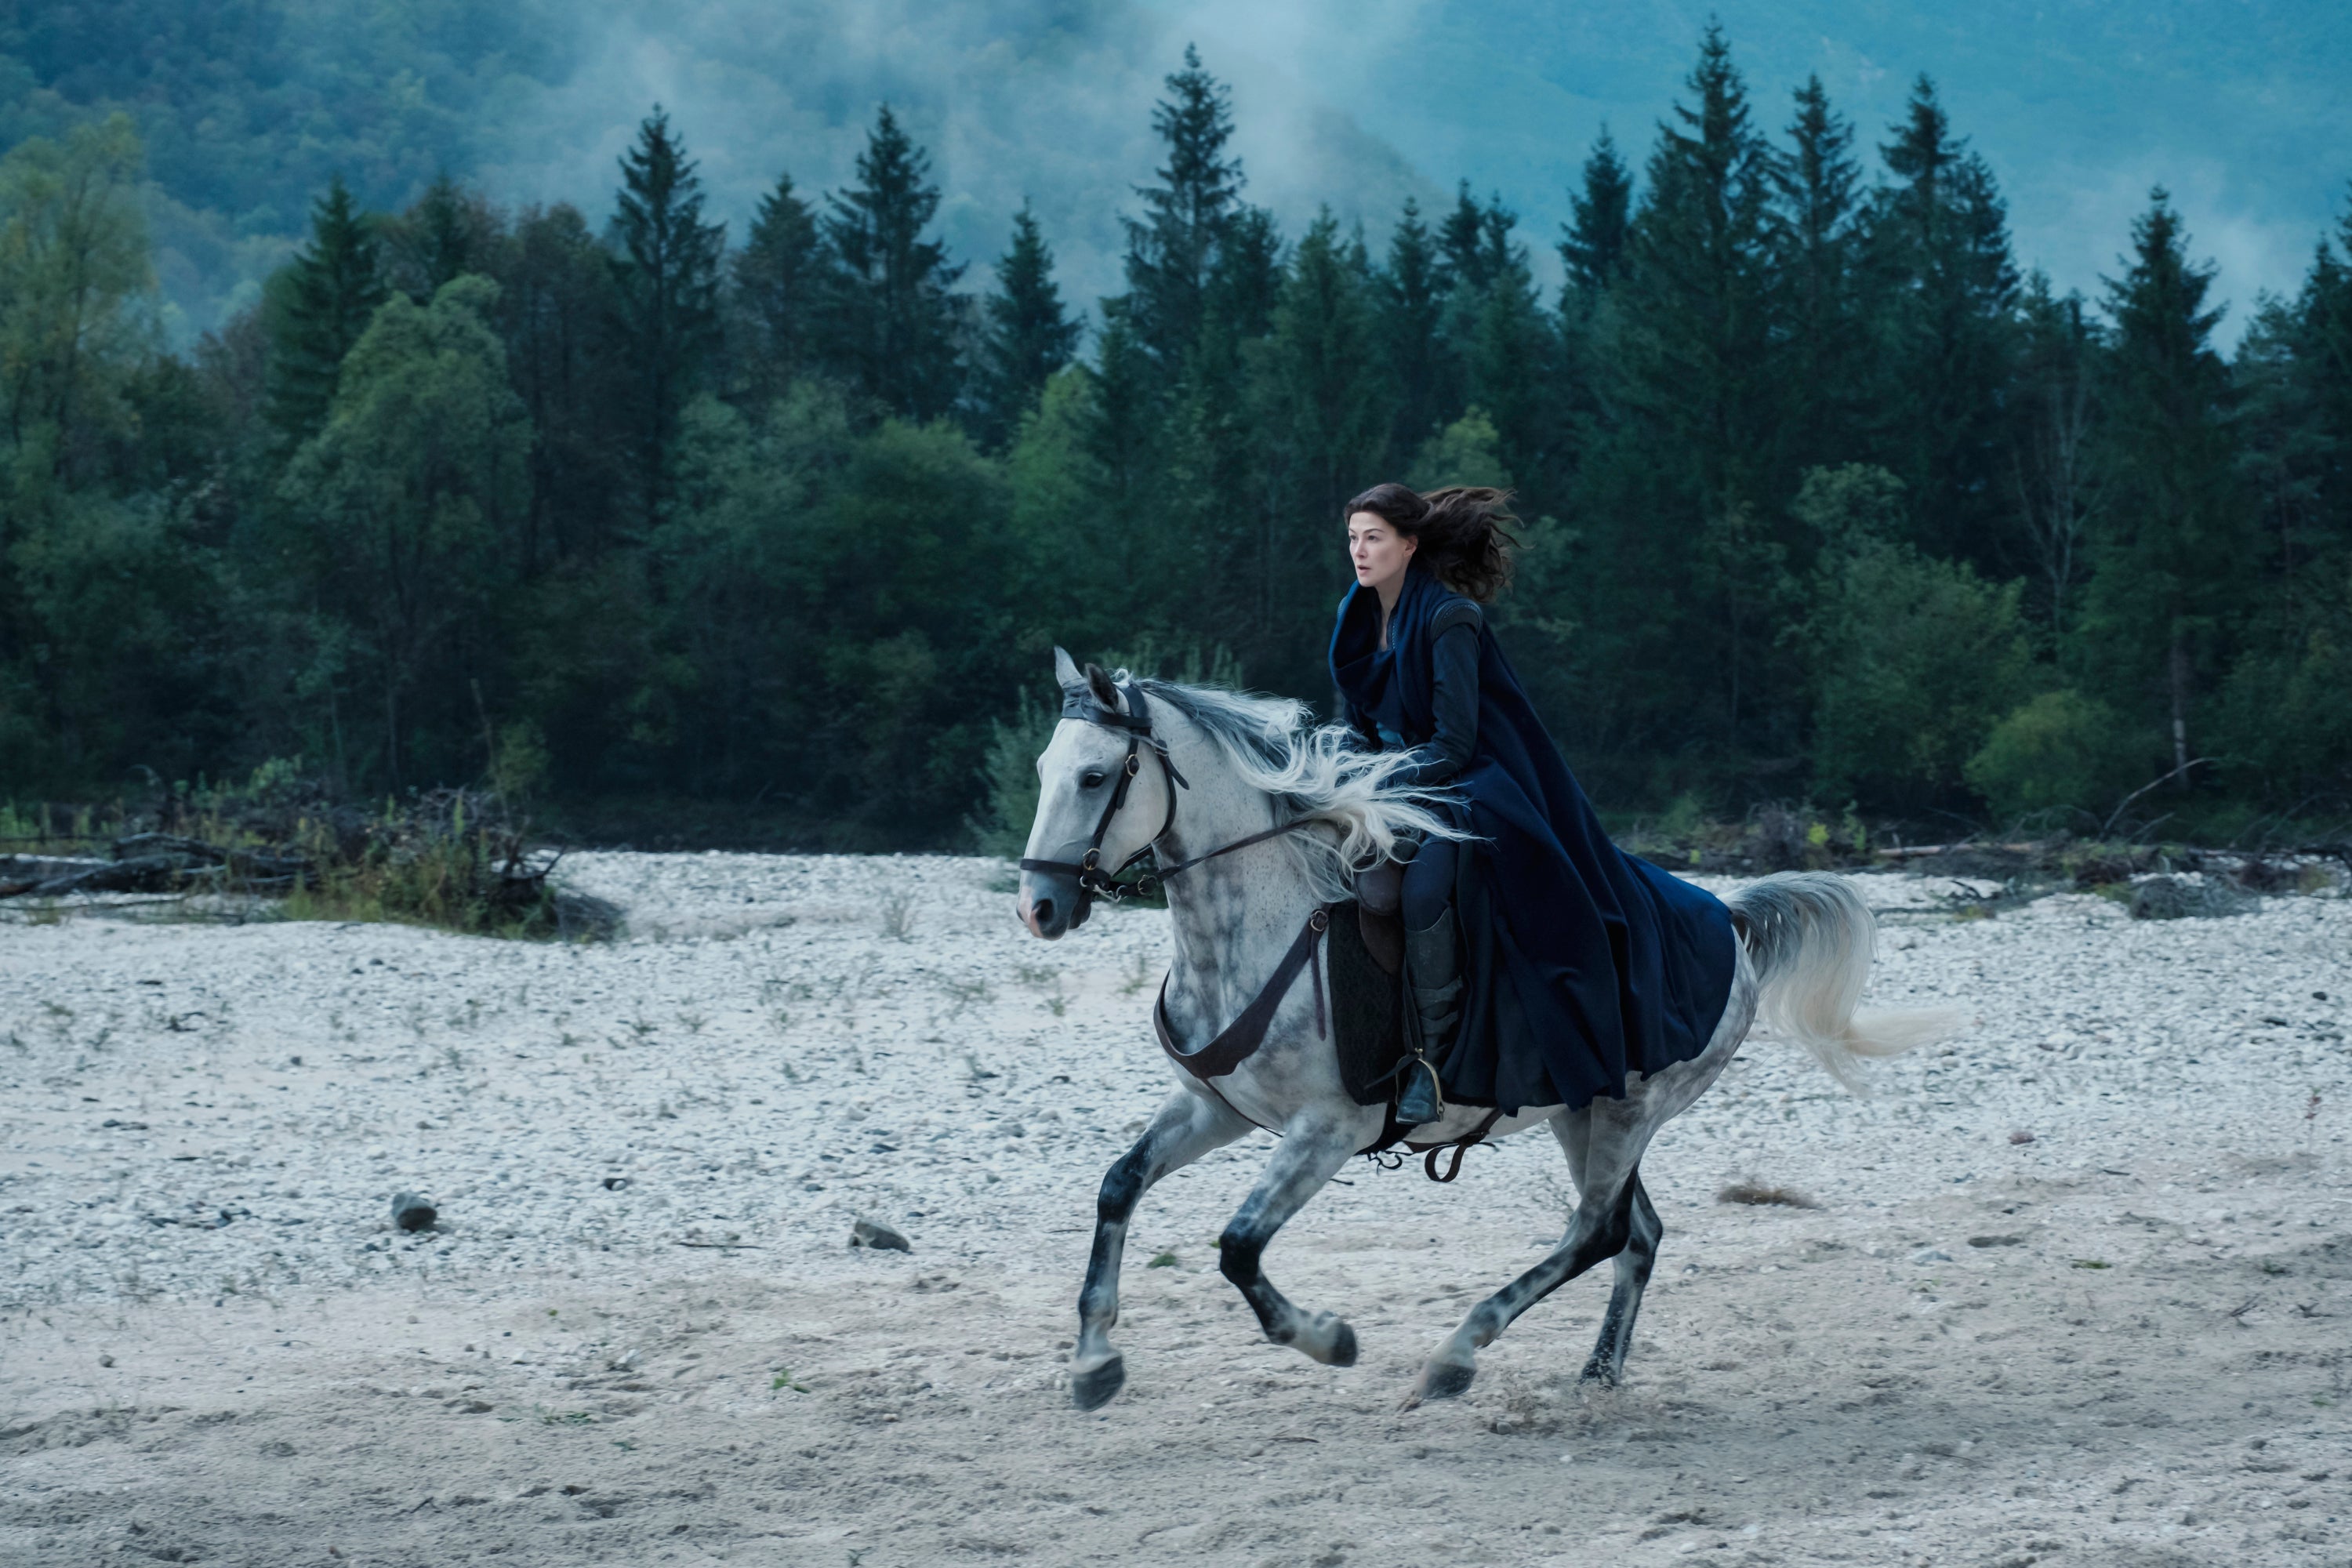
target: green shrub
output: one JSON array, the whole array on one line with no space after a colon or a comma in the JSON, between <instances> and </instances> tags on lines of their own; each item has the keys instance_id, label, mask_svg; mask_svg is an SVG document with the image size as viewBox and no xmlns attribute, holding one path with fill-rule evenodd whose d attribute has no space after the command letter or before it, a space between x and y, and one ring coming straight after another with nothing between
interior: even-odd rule
<instances>
[{"instance_id":1,"label":"green shrub","mask_svg":"<svg viewBox=\"0 0 2352 1568\"><path fill-rule=\"evenodd\" d=\"M1963 766L2018 699L2030 675L2031 655L2017 584L1997 584L1979 579L1969 566L1922 555L1908 545L1864 536L1832 552L1824 563L1819 605L1810 631L1815 667L1814 763L1817 788L1831 798L1856 795L1919 805L1948 796L1963 783Z\"/></svg>"},{"instance_id":2,"label":"green shrub","mask_svg":"<svg viewBox=\"0 0 2352 1568\"><path fill-rule=\"evenodd\" d=\"M1963 768L1966 783L1987 801L1998 816L2011 818L2055 809L2103 815L2131 788L2133 746L2118 716L2105 704L2068 688L2037 694L2001 720Z\"/></svg>"}]
</instances>

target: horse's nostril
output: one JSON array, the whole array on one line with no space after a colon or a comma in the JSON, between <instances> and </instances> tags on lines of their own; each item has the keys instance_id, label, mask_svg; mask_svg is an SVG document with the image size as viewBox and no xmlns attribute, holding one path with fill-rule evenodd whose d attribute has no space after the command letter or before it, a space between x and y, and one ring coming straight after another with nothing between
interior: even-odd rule
<instances>
[{"instance_id":1,"label":"horse's nostril","mask_svg":"<svg viewBox=\"0 0 2352 1568\"><path fill-rule=\"evenodd\" d=\"M1041 929L1047 927L1052 923L1055 908L1054 901L1049 898L1035 900L1032 906L1037 925Z\"/></svg>"}]
</instances>

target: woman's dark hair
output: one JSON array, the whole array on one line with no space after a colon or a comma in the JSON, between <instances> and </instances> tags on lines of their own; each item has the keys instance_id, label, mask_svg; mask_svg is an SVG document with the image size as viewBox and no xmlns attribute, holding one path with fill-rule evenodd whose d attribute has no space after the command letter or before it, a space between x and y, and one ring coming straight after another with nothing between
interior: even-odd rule
<instances>
[{"instance_id":1,"label":"woman's dark hair","mask_svg":"<svg viewBox=\"0 0 2352 1568\"><path fill-rule=\"evenodd\" d=\"M1372 487L1346 504L1343 519L1366 511L1380 517L1404 536L1417 540L1416 559L1450 589L1481 603L1491 603L1508 584L1519 539L1507 527L1518 521L1508 509L1510 491L1486 487L1448 486L1421 495L1402 483L1387 482Z\"/></svg>"}]
</instances>

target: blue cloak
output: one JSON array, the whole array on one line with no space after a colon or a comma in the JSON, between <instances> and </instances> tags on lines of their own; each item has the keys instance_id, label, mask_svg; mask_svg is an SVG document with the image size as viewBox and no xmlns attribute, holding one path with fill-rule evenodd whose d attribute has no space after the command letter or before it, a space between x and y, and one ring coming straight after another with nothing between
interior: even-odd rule
<instances>
[{"instance_id":1,"label":"blue cloak","mask_svg":"<svg viewBox=\"0 0 2352 1568\"><path fill-rule=\"evenodd\" d=\"M1629 1070L1647 1074L1702 1053L1724 1014L1734 973L1736 940L1728 911L1714 896L1614 846L1549 735L1482 615L1479 618L1477 734L1471 760L1450 786L1458 820L1477 837L1461 853L1455 906L1463 928L1464 1015L1440 1069L1447 1099L1514 1111L1554 1103L1580 1109L1596 1097L1622 1098ZM1380 650L1378 595L1354 586L1340 603L1329 655L1333 679L1360 727L1380 714L1412 746L1426 743L1433 733L1433 623L1449 605L1465 603L1417 563L1410 567L1390 625L1391 648Z\"/></svg>"}]
</instances>

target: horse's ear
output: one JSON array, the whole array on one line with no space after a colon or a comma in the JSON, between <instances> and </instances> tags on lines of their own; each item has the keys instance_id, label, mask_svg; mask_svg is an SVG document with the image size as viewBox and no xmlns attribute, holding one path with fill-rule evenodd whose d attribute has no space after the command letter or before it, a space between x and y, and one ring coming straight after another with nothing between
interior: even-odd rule
<instances>
[{"instance_id":1,"label":"horse's ear","mask_svg":"<svg viewBox=\"0 0 2352 1568\"><path fill-rule=\"evenodd\" d=\"M1084 677L1087 687L1097 701L1108 710L1113 713L1121 712L1121 700L1112 676L1096 664L1090 663L1085 667Z\"/></svg>"},{"instance_id":2,"label":"horse's ear","mask_svg":"<svg viewBox=\"0 0 2352 1568\"><path fill-rule=\"evenodd\" d=\"M1055 674L1057 685L1066 689L1073 689L1084 685L1084 678L1079 668L1069 654L1057 645L1054 649Z\"/></svg>"}]
</instances>

